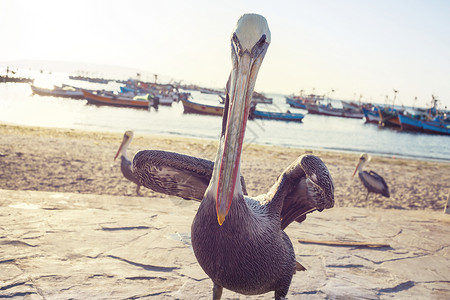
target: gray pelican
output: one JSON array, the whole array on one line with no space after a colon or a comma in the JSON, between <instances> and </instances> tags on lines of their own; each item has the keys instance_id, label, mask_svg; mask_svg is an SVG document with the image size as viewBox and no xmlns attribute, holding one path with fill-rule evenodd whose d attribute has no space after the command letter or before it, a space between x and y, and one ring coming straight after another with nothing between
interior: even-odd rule
<instances>
[{"instance_id":1,"label":"gray pelican","mask_svg":"<svg viewBox=\"0 0 450 300\"><path fill-rule=\"evenodd\" d=\"M126 131L124 134L122 142L114 158L115 161L119 155L120 153L121 157L121 171L125 178L133 182L137 185L136 190L137 195L140 195L140 192L139 192L141 185L137 177L133 174L132 169L132 165L131 161L127 158L126 153L128 147L132 140L134 135L132 131Z\"/></svg>"},{"instance_id":2,"label":"gray pelican","mask_svg":"<svg viewBox=\"0 0 450 300\"><path fill-rule=\"evenodd\" d=\"M220 299L224 288L246 295L256 295L273 291L277 300L286 297L294 272L303 268L296 261L293 246L284 229L295 220L301 222L306 219L306 214L315 210L321 211L334 205L334 188L332 179L325 165L318 157L311 155L302 155L284 171L267 193L254 198L246 196L240 174L240 159L252 95L257 75L271 39L269 28L265 18L255 14L246 14L240 18L231 37L232 69L227 86L221 133L215 163L198 158L171 152L148 150L137 153L133 161L133 171L144 186L166 194L202 199L191 227L191 237L194 253L201 267L213 282L213 299Z\"/></svg>"},{"instance_id":3,"label":"gray pelican","mask_svg":"<svg viewBox=\"0 0 450 300\"><path fill-rule=\"evenodd\" d=\"M366 202L370 192L380 194L388 198L390 198L389 189L384 179L378 174L371 170L369 172L365 171L362 171L363 166L370 160L368 155L364 152L360 157L359 161L352 176L353 177L358 170L358 175L361 181L367 190L367 194L365 200Z\"/></svg>"}]
</instances>

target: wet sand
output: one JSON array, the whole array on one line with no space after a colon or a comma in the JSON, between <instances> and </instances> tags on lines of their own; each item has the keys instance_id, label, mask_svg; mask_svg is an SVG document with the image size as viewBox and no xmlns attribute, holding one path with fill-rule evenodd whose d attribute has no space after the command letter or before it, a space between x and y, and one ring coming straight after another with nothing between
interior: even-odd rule
<instances>
[{"instance_id":1,"label":"wet sand","mask_svg":"<svg viewBox=\"0 0 450 300\"><path fill-rule=\"evenodd\" d=\"M0 124L0 189L13 190L26 190L124 196L135 196L135 185L124 178L120 171L120 159L112 160L122 139L122 133L115 133L19 126ZM307 150L255 145L245 145L242 156L242 173L245 177L249 195L257 195L266 192L285 168L300 155L308 152L320 157L328 167L335 183L335 207L387 208L442 211L446 203L450 187L450 163L373 156L365 170L373 170L384 177L390 189L391 197L387 198L372 193L365 202L366 191L357 175L351 177L360 155L344 153ZM137 151L147 149L158 149L177 152L213 160L216 152L217 143L213 141L189 138L143 135L136 133L127 154L131 160ZM144 196L162 198L168 197L141 187L141 191Z\"/></svg>"}]
</instances>

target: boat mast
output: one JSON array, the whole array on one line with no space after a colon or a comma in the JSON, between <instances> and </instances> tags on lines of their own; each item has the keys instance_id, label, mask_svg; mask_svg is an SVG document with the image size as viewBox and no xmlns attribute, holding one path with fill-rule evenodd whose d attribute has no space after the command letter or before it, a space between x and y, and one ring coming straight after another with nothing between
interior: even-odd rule
<instances>
[{"instance_id":1,"label":"boat mast","mask_svg":"<svg viewBox=\"0 0 450 300\"><path fill-rule=\"evenodd\" d=\"M398 90L393 89L394 93L394 96L392 105L392 109L394 109L396 97L398 92Z\"/></svg>"}]
</instances>

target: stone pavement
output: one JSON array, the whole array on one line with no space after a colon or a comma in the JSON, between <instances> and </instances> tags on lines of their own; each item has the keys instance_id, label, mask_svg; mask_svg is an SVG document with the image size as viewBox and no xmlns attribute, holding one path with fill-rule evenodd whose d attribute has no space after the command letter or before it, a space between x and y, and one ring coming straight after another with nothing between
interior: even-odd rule
<instances>
[{"instance_id":1,"label":"stone pavement","mask_svg":"<svg viewBox=\"0 0 450 300\"><path fill-rule=\"evenodd\" d=\"M0 298L31 299L211 299L212 284L197 263L190 245L190 225L199 203L173 198L118 197L119 196L0 190ZM286 230L294 245L297 258L308 270L294 275L288 299L450 299L450 216L439 212L392 210L376 210L356 208L334 208L310 214L303 224L293 224ZM362 242L390 244L390 247L371 248L298 243L298 239L329 241ZM273 299L273 293L257 296L244 296L224 289L223 299Z\"/></svg>"}]
</instances>

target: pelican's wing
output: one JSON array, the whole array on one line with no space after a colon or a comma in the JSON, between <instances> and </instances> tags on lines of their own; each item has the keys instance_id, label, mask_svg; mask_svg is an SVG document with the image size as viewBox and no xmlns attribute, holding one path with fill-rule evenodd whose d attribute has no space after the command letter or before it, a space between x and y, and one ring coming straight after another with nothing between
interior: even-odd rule
<instances>
[{"instance_id":1,"label":"pelican's wing","mask_svg":"<svg viewBox=\"0 0 450 300\"><path fill-rule=\"evenodd\" d=\"M173 152L169 152L156 150L145 150L137 153L133 160L133 173L138 179L141 184L146 187L160 193L177 196L187 199L191 199L201 201L208 186L210 181L213 169L214 163L208 160ZM245 191L245 184L242 176L241 180Z\"/></svg>"},{"instance_id":2,"label":"pelican's wing","mask_svg":"<svg viewBox=\"0 0 450 300\"><path fill-rule=\"evenodd\" d=\"M371 170L370 169L369 173L371 176L375 178L381 182L383 186L387 186L386 182L385 182L384 178L375 172Z\"/></svg>"},{"instance_id":3,"label":"pelican's wing","mask_svg":"<svg viewBox=\"0 0 450 300\"><path fill-rule=\"evenodd\" d=\"M277 181L267 195L270 201L267 205L271 211L280 214L282 230L295 220L301 222L306 219L306 214L315 210L321 211L324 209L333 207L334 203L334 185L330 174L326 166L318 157L311 155L303 155L291 164L279 177Z\"/></svg>"},{"instance_id":4,"label":"pelican's wing","mask_svg":"<svg viewBox=\"0 0 450 300\"><path fill-rule=\"evenodd\" d=\"M369 172L363 171L358 174L365 187L367 188L369 192L373 192L381 194L385 196L385 197L389 197L390 196L389 191L389 189L385 181L382 176L371 170Z\"/></svg>"}]
</instances>

